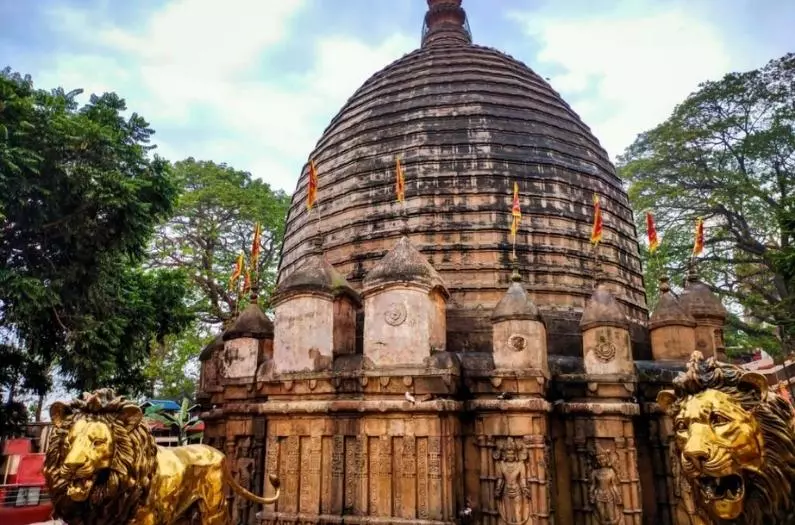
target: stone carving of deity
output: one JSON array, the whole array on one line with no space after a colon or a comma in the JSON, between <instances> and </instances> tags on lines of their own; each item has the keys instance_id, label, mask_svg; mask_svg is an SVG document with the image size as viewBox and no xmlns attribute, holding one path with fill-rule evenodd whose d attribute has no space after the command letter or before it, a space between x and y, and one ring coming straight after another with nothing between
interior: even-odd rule
<instances>
[{"instance_id":1,"label":"stone carving of deity","mask_svg":"<svg viewBox=\"0 0 795 525\"><path fill-rule=\"evenodd\" d=\"M237 458L235 463L236 469L236 480L242 487L251 490L251 484L253 477L254 461L250 453L250 438L244 438L241 442L237 449ZM250 504L246 499L239 495L235 495L232 512L232 525L245 525Z\"/></svg>"},{"instance_id":2,"label":"stone carving of deity","mask_svg":"<svg viewBox=\"0 0 795 525\"><path fill-rule=\"evenodd\" d=\"M521 525L529 521L531 514L530 503L531 495L528 483L527 464L528 453L523 444L515 442L513 438L509 437L502 446L497 447L494 453L497 480L495 492L500 516L507 525Z\"/></svg>"},{"instance_id":3,"label":"stone carving of deity","mask_svg":"<svg viewBox=\"0 0 795 525\"><path fill-rule=\"evenodd\" d=\"M599 525L619 525L623 523L623 516L620 508L623 504L621 490L618 476L613 464L613 459L610 452L604 451L595 454L594 460L595 464L590 473L589 500L594 510L594 515Z\"/></svg>"}]
</instances>

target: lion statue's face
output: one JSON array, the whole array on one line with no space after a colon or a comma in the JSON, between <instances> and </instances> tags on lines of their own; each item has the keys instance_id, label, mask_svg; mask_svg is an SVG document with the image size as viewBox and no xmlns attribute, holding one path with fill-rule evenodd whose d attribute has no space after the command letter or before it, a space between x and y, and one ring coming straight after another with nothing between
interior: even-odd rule
<instances>
[{"instance_id":1,"label":"lion statue's face","mask_svg":"<svg viewBox=\"0 0 795 525\"><path fill-rule=\"evenodd\" d=\"M686 368L673 382L674 389L660 391L656 400L671 418L673 453L678 465L674 465L680 481L689 486L692 502L717 521L748 525L776 525L790 523L795 504L792 491L795 481L795 412L791 404L768 389L767 379L760 374L694 352Z\"/></svg>"},{"instance_id":2,"label":"lion statue's face","mask_svg":"<svg viewBox=\"0 0 795 525\"><path fill-rule=\"evenodd\" d=\"M119 523L125 523L147 495L156 469L157 448L139 406L107 388L91 393L87 393L69 403L55 402L50 407L52 429L44 464L43 473L52 499L55 516L73 525L105 525L111 517Z\"/></svg>"},{"instance_id":3,"label":"lion statue's face","mask_svg":"<svg viewBox=\"0 0 795 525\"><path fill-rule=\"evenodd\" d=\"M112 461L114 444L112 431L105 422L86 420L77 420L69 431L65 441L66 450L61 474L67 483L67 496L75 501L82 502L88 498L95 483L105 481Z\"/></svg>"},{"instance_id":4,"label":"lion statue's face","mask_svg":"<svg viewBox=\"0 0 795 525\"><path fill-rule=\"evenodd\" d=\"M724 520L735 520L743 512L747 481L749 473L758 473L762 465L764 445L763 435L759 423L753 414L747 411L729 395L718 390L710 389L688 397L682 402L680 410L673 420L675 445L680 456L682 474L686 476L695 490L695 494L715 517Z\"/></svg>"}]
</instances>

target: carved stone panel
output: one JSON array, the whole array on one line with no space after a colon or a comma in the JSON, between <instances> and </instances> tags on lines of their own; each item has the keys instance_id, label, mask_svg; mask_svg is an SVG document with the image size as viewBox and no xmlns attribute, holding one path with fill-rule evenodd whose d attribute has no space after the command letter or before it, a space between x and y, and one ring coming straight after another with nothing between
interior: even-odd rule
<instances>
[{"instance_id":1,"label":"carved stone panel","mask_svg":"<svg viewBox=\"0 0 795 525\"><path fill-rule=\"evenodd\" d=\"M496 479L494 494L500 518L508 525L517 525L527 523L532 515L531 501L532 497L529 475L529 451L526 444L509 436L507 439L497 441L493 452L494 468Z\"/></svg>"},{"instance_id":2,"label":"carved stone panel","mask_svg":"<svg viewBox=\"0 0 795 525\"><path fill-rule=\"evenodd\" d=\"M622 509L624 505L619 475L617 471L618 462L616 453L612 451L598 451L591 457L592 463L589 474L588 496L596 523L600 525L620 525L624 523Z\"/></svg>"}]
</instances>

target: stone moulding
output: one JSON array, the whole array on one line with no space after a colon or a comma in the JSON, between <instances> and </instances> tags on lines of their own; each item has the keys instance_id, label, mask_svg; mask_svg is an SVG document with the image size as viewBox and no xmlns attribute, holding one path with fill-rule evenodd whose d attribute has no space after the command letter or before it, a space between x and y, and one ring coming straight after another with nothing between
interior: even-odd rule
<instances>
[{"instance_id":1,"label":"stone moulding","mask_svg":"<svg viewBox=\"0 0 795 525\"><path fill-rule=\"evenodd\" d=\"M553 405L543 398L526 398L524 399L512 399L508 400L492 399L479 399L467 401L465 406L467 411L488 411L511 412L550 412Z\"/></svg>"},{"instance_id":2,"label":"stone moulding","mask_svg":"<svg viewBox=\"0 0 795 525\"><path fill-rule=\"evenodd\" d=\"M223 410L225 414L233 413L242 414L288 414L329 413L368 413L405 412L420 413L460 412L464 406L463 402L444 399L434 399L413 403L403 400L340 400L318 401L268 401L260 403L230 403L224 406Z\"/></svg>"},{"instance_id":3,"label":"stone moulding","mask_svg":"<svg viewBox=\"0 0 795 525\"><path fill-rule=\"evenodd\" d=\"M556 411L566 414L573 414L577 413L582 414L605 415L636 416L640 415L640 406L635 403L601 402L571 402L559 401L555 403Z\"/></svg>"},{"instance_id":4,"label":"stone moulding","mask_svg":"<svg viewBox=\"0 0 795 525\"><path fill-rule=\"evenodd\" d=\"M448 521L440 521L415 518L410 519L394 517L361 516L351 515L323 515L264 511L256 514L262 525L284 525L288 524L325 525L347 524L362 525L398 525L402 524L409 525L456 525L458 522Z\"/></svg>"}]
</instances>

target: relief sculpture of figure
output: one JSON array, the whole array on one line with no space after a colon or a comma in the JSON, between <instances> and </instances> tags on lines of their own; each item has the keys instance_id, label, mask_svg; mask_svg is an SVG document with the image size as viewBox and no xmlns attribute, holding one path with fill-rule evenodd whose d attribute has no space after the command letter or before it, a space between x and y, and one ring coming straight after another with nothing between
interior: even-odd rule
<instances>
[{"instance_id":1,"label":"relief sculpture of figure","mask_svg":"<svg viewBox=\"0 0 795 525\"><path fill-rule=\"evenodd\" d=\"M694 504L715 523L733 523L739 525L787 525L795 523L795 498L793 492L795 477L795 412L792 405L770 389L766 378L758 373L694 352L685 370L674 381L674 389L661 391L656 400L672 419L677 467L692 487Z\"/></svg>"},{"instance_id":2,"label":"relief sculpture of figure","mask_svg":"<svg viewBox=\"0 0 795 525\"><path fill-rule=\"evenodd\" d=\"M250 438L244 438L237 450L236 473L236 479L239 485L247 490L251 488L251 484L253 477L254 460L250 457ZM235 494L232 512L232 525L244 525L248 514L248 510L250 503L245 497L240 494Z\"/></svg>"},{"instance_id":3,"label":"relief sculpture of figure","mask_svg":"<svg viewBox=\"0 0 795 525\"><path fill-rule=\"evenodd\" d=\"M108 389L101 389L68 403L56 402L49 408L53 427L46 454L43 472L53 504L53 516L70 525L172 525L185 523L207 525L230 525L230 518L223 486L228 483L234 492L256 503L267 505L275 502L280 494L278 478L271 476L270 481L277 490L272 498L259 497L244 488L232 477L224 453L206 445L191 445L169 448L157 446L139 406Z\"/></svg>"},{"instance_id":4,"label":"relief sculpture of figure","mask_svg":"<svg viewBox=\"0 0 795 525\"><path fill-rule=\"evenodd\" d=\"M495 493L497 500L500 517L508 525L522 525L528 522L531 516L530 507L530 491L528 483L526 462L527 458L527 452L523 446L516 443L513 438L508 438L502 447L498 446L494 453L497 478Z\"/></svg>"},{"instance_id":5,"label":"relief sculpture of figure","mask_svg":"<svg viewBox=\"0 0 795 525\"><path fill-rule=\"evenodd\" d=\"M622 515L620 507L623 503L618 476L614 468L610 452L602 451L595 455L595 464L590 474L589 502L593 505L596 519L602 525L618 525L622 523Z\"/></svg>"}]
</instances>

